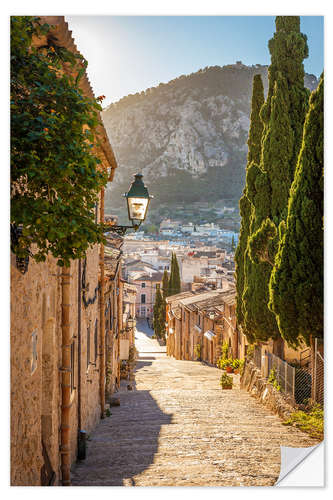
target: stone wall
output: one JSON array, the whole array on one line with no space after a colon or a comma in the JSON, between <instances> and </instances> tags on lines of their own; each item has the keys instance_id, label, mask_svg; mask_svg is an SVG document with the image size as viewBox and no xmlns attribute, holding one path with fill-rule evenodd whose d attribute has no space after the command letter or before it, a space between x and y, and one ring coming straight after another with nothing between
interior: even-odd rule
<instances>
[{"instance_id":1,"label":"stone wall","mask_svg":"<svg viewBox=\"0 0 333 500\"><path fill-rule=\"evenodd\" d=\"M61 284L61 269L56 264L56 260L49 256L44 263L37 264L31 258L27 273L23 275L16 268L14 255L11 255L11 270L11 485L41 485L41 469L44 463L42 451L42 440L56 478L55 484L59 484L60 476L60 456L59 452L61 416L61 381L60 370L62 363L61 347L62 343L61 314L62 299ZM95 301L86 307L81 302L81 373L79 374L78 330L79 330L78 298L79 279L78 262L72 262L70 270L71 277L70 292L70 331L74 348L74 387L71 398L70 423L70 441L71 463L77 459L77 439L79 427L78 402L78 376L81 380L81 428L89 433L97 424L101 416L99 381L100 355L99 357L100 319L98 292ZM99 248L95 247L87 251L86 282L89 286L86 295L88 299L92 299L98 286ZM88 331L90 335L90 356L88 365L87 360ZM95 328L97 320L97 344L95 340ZM31 335L37 342L34 347Z\"/></svg>"},{"instance_id":2,"label":"stone wall","mask_svg":"<svg viewBox=\"0 0 333 500\"><path fill-rule=\"evenodd\" d=\"M17 270L15 257L12 253L11 258L11 485L40 485L40 471L44 462L42 454L42 437L52 466L58 481L59 475L58 431L59 423L59 371L61 340L61 305L59 301L59 290L60 286L59 271L54 259L49 258L43 263L37 264L30 259L27 273L23 275ZM32 333L37 342L33 345Z\"/></svg>"},{"instance_id":3,"label":"stone wall","mask_svg":"<svg viewBox=\"0 0 333 500\"><path fill-rule=\"evenodd\" d=\"M241 388L246 389L251 395L259 400L263 404L284 419L288 417L296 408L293 398L276 390L271 384L267 382L267 379L262 377L261 372L252 361L247 361L240 381Z\"/></svg>"}]
</instances>

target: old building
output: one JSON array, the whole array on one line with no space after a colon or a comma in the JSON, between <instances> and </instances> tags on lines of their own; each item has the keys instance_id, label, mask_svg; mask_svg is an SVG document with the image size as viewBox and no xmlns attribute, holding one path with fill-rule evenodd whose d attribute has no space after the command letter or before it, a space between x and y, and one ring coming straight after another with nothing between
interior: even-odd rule
<instances>
[{"instance_id":1,"label":"old building","mask_svg":"<svg viewBox=\"0 0 333 500\"><path fill-rule=\"evenodd\" d=\"M136 317L141 318L147 318L152 321L153 317L153 311L157 287L162 285L163 273L159 271L152 270L148 273L141 271L130 273L128 277L128 282L136 287L137 291L136 300Z\"/></svg>"},{"instance_id":2,"label":"old building","mask_svg":"<svg viewBox=\"0 0 333 500\"><path fill-rule=\"evenodd\" d=\"M107 356L105 348L109 344L105 334L114 318L111 311L108 325L108 313L105 309L104 245L96 245L87 251L85 259L72 261L69 267L60 268L55 258L49 256L45 262L37 263L31 258L26 271L18 269L16 256L11 253L11 485L70 485L70 465L78 456L83 457L85 452L85 435L91 431L104 414L105 398L105 368ZM55 43L76 53L77 49L63 16L48 16L41 19L53 26L50 35ZM100 140L95 152L101 160L101 168L107 169L111 182L116 166L115 158L103 126L99 125ZM104 221L104 191L102 189L96 213L96 220ZM84 96L93 97L93 92L85 73L80 83Z\"/></svg>"},{"instance_id":3,"label":"old building","mask_svg":"<svg viewBox=\"0 0 333 500\"><path fill-rule=\"evenodd\" d=\"M177 359L192 360L199 359L215 365L221 354L222 343L229 343L229 355L234 358L245 355L247 342L245 336L239 333L236 326L235 301L235 289L227 289L205 290L199 289L171 296L166 298L167 306L166 319L168 336L167 341L167 354Z\"/></svg>"}]
</instances>

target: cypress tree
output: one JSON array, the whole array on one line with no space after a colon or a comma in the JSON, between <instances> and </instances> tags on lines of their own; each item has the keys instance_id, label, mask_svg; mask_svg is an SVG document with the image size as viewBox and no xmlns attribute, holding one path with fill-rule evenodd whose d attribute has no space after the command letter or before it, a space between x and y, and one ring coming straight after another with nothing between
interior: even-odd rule
<instances>
[{"instance_id":1,"label":"cypress tree","mask_svg":"<svg viewBox=\"0 0 333 500\"><path fill-rule=\"evenodd\" d=\"M174 294L176 294L180 293L181 289L180 273L178 261L175 253L174 256L174 283L173 281Z\"/></svg>"},{"instance_id":2,"label":"cypress tree","mask_svg":"<svg viewBox=\"0 0 333 500\"><path fill-rule=\"evenodd\" d=\"M168 296L173 295L180 293L181 289L180 274L178 262L175 252L172 253L171 264L171 271L169 280L168 291Z\"/></svg>"},{"instance_id":3,"label":"cypress tree","mask_svg":"<svg viewBox=\"0 0 333 500\"><path fill-rule=\"evenodd\" d=\"M167 270L165 269L163 274L162 285L163 299L164 299L168 296L169 278Z\"/></svg>"},{"instance_id":4,"label":"cypress tree","mask_svg":"<svg viewBox=\"0 0 333 500\"><path fill-rule=\"evenodd\" d=\"M304 73L303 60L308 54L306 36L300 33L300 16L276 16L276 32L269 42L269 48L271 56L271 64L269 68L269 87L266 102L261 108L260 115L264 126L261 149L260 165L251 164L247 174L247 180L249 185L248 196L253 205L250 233L248 240L248 256L254 265L248 262L245 263L246 273L243 297L246 333L253 340L265 340L279 337L279 331L274 314L268 309L269 295L269 283L278 245L278 225L286 218L290 186L293 180L297 158L301 144L302 131L308 100L308 92L304 86Z\"/></svg>"},{"instance_id":5,"label":"cypress tree","mask_svg":"<svg viewBox=\"0 0 333 500\"><path fill-rule=\"evenodd\" d=\"M160 286L157 286L156 297L155 295L154 313L154 317L153 322L155 336L159 338L164 338L165 328L165 318L163 318L163 300L160 288Z\"/></svg>"},{"instance_id":6,"label":"cypress tree","mask_svg":"<svg viewBox=\"0 0 333 500\"><path fill-rule=\"evenodd\" d=\"M239 204L241 219L240 233L237 248L235 253L236 275L236 281L237 299L236 312L238 324L244 327L243 320L243 298L245 274L244 266L245 260L245 255L250 227L252 209L252 205L248 197L248 188L246 182L242 197L240 199ZM252 101L251 108L250 126L248 140L248 151L246 172L252 163L259 164L260 160L261 142L263 127L259 114L264 101L264 90L262 80L260 75L255 75L253 79Z\"/></svg>"},{"instance_id":7,"label":"cypress tree","mask_svg":"<svg viewBox=\"0 0 333 500\"><path fill-rule=\"evenodd\" d=\"M232 235L231 248L231 249L234 253L235 249L235 242L234 235Z\"/></svg>"},{"instance_id":8,"label":"cypress tree","mask_svg":"<svg viewBox=\"0 0 333 500\"><path fill-rule=\"evenodd\" d=\"M174 272L174 253L172 252L171 258L170 271L170 275L168 285L168 296L173 295L173 290Z\"/></svg>"},{"instance_id":9,"label":"cypress tree","mask_svg":"<svg viewBox=\"0 0 333 500\"><path fill-rule=\"evenodd\" d=\"M323 117L324 81L322 76L317 90L311 94L309 110L305 121L302 147L299 155L295 177L291 188L286 225L281 224L279 248L270 282L270 305L277 317L279 329L283 338L291 345L298 345L299 341L304 340L309 346L310 336L323 337Z\"/></svg>"}]
</instances>

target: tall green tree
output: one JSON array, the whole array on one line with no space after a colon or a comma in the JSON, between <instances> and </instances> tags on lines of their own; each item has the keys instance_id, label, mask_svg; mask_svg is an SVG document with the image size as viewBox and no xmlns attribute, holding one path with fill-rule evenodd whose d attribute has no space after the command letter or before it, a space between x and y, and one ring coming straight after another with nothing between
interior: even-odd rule
<instances>
[{"instance_id":1,"label":"tall green tree","mask_svg":"<svg viewBox=\"0 0 333 500\"><path fill-rule=\"evenodd\" d=\"M235 252L236 247L235 245L235 241L234 236L233 234L231 244L231 248L232 252Z\"/></svg>"},{"instance_id":2,"label":"tall green tree","mask_svg":"<svg viewBox=\"0 0 333 500\"><path fill-rule=\"evenodd\" d=\"M323 337L323 189L324 185L323 176L323 124L324 80L322 76L317 90L311 94L309 110L305 121L302 147L299 155L295 177L291 188L286 225L281 227L279 247L270 281L270 305L277 317L278 325L282 336L289 344L297 346L301 339L310 345L310 336L317 337Z\"/></svg>"},{"instance_id":3,"label":"tall green tree","mask_svg":"<svg viewBox=\"0 0 333 500\"><path fill-rule=\"evenodd\" d=\"M304 86L304 73L303 60L308 54L306 36L300 33L300 16L276 16L276 31L273 38L268 42L271 56L271 64L269 68L269 85L267 98L259 113L264 125L260 161L259 166L252 164L247 173L248 189L248 196L254 208L252 212L250 234L248 240L248 255L257 268L247 264L248 271L243 297L247 334L254 340L265 340L279 337L280 333L274 314L268 309L269 295L269 283L278 245L278 226L287 217L289 190L294 177L297 159L301 144L303 126L308 103L308 92Z\"/></svg>"},{"instance_id":4,"label":"tall green tree","mask_svg":"<svg viewBox=\"0 0 333 500\"><path fill-rule=\"evenodd\" d=\"M166 312L166 297L168 296L169 278L167 270L165 269L163 274L162 283L162 301L161 314L163 321L163 327L164 335L165 337L165 332Z\"/></svg>"},{"instance_id":5,"label":"tall green tree","mask_svg":"<svg viewBox=\"0 0 333 500\"><path fill-rule=\"evenodd\" d=\"M68 265L71 259L83 258L88 247L105 240L102 226L95 223L95 207L100 189L107 183L107 172L102 172L99 166L100 162L93 150L97 143L97 127L100 122L99 113L102 109L97 100L86 98L80 88L80 80L88 63L79 55L75 55L66 49L55 44L48 24L41 24L39 18L28 16L11 16L11 89L11 222L16 236L20 228L20 237L13 242L12 249L20 259L30 255L37 261L43 261L49 253L56 257L59 265ZM44 47L37 47L32 44L33 37L47 39ZM31 247L34 243L36 249L31 255ZM63 72L65 65L69 71Z\"/></svg>"},{"instance_id":6,"label":"tall green tree","mask_svg":"<svg viewBox=\"0 0 333 500\"><path fill-rule=\"evenodd\" d=\"M157 286L154 308L154 315L153 322L154 332L157 338L163 339L165 336L165 317L163 317L163 298L161 293L160 286Z\"/></svg>"},{"instance_id":7,"label":"tall green tree","mask_svg":"<svg viewBox=\"0 0 333 500\"><path fill-rule=\"evenodd\" d=\"M165 269L163 274L162 283L162 289L163 297L165 300L168 295L169 280L169 276L167 270Z\"/></svg>"},{"instance_id":8,"label":"tall green tree","mask_svg":"<svg viewBox=\"0 0 333 500\"><path fill-rule=\"evenodd\" d=\"M171 271L169 281L168 291L168 295L174 295L180 293L181 289L181 285L180 276L179 266L176 254L173 251L171 259Z\"/></svg>"},{"instance_id":9,"label":"tall green tree","mask_svg":"<svg viewBox=\"0 0 333 500\"><path fill-rule=\"evenodd\" d=\"M246 258L246 251L250 229L251 219L253 208L248 196L248 188L247 181L241 198L239 204L241 219L241 223L239 239L235 254L236 272L236 279L237 301L236 311L238 324L245 328L244 322L243 305L243 298L245 278L245 271L244 267ZM263 128L263 124L260 118L260 110L264 102L264 90L262 80L260 75L255 75L253 81L250 126L248 140L248 151L246 173L252 164L258 165L260 161L261 145L261 140Z\"/></svg>"}]
</instances>

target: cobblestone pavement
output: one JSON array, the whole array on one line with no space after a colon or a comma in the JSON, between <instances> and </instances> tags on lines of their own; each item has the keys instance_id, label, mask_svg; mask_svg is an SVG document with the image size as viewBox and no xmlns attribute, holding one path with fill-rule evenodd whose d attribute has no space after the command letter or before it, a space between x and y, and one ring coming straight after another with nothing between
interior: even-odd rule
<instances>
[{"instance_id":1,"label":"cobblestone pavement","mask_svg":"<svg viewBox=\"0 0 333 500\"><path fill-rule=\"evenodd\" d=\"M280 475L280 445L295 447L313 446L317 442L296 428L283 426L279 417L273 414L254 399L246 391L239 389L238 376L234 376L236 385L233 390L221 390L219 383L220 370L198 362L178 361L160 352L156 341L138 335L137 339L140 355L136 368L134 389L127 391L127 382L123 381L119 394L121 406L111 408L112 416L101 421L88 441L87 458L73 467L72 485L117 486L272 486Z\"/></svg>"}]
</instances>

